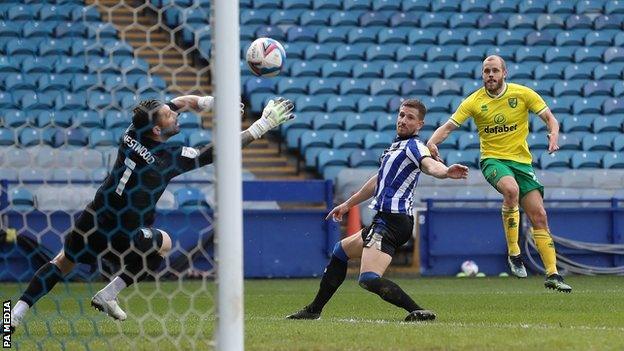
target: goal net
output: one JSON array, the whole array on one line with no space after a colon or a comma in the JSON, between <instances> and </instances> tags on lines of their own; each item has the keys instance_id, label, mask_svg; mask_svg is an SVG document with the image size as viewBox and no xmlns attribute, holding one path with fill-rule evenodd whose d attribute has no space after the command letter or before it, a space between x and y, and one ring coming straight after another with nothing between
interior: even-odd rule
<instances>
[{"instance_id":1,"label":"goal net","mask_svg":"<svg viewBox=\"0 0 624 351\"><path fill-rule=\"evenodd\" d=\"M179 95L212 95L210 56L214 49L209 20L216 5L207 0L89 0L83 1L61 0L43 2L23 0L0 5L0 15L8 28L16 28L0 39L6 49L0 56L2 80L9 83L0 89L0 144L0 274L2 298L15 304L38 269L59 253L66 236L77 223L79 216L114 168L120 144L131 121L132 109L141 99L157 99L165 102ZM216 188L215 175L215 166L206 166L177 175L164 190L157 204L153 226L169 234L173 249L156 269L142 269L148 278L126 288L118 295L119 305L128 314L125 322L116 321L90 307L91 298L121 272L128 254L140 251L135 246L119 249L112 237L106 249L123 258L116 262L86 246L86 254L97 256L96 266L80 264L31 308L12 337L13 347L26 350L203 350L217 347L217 319L216 246L213 209L217 207L215 194L225 192ZM200 148L216 139L212 114L187 111L179 115L180 132L168 141L168 146ZM125 170L114 190L105 190L105 200L133 181L139 189L154 175L135 171L131 164L125 162ZM133 205L133 198L127 208L115 209L115 228L106 229L111 233L123 232L125 216L148 216L144 209ZM126 195L130 198L146 195L140 190ZM238 206L225 204L221 208L226 209ZM240 119L233 128L240 129Z\"/></svg>"}]
</instances>

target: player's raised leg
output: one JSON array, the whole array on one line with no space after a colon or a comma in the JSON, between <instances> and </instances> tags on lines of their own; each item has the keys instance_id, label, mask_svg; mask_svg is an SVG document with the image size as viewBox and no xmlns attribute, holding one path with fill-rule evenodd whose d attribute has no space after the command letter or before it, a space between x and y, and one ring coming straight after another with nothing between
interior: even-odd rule
<instances>
[{"instance_id":1,"label":"player's raised leg","mask_svg":"<svg viewBox=\"0 0 624 351\"><path fill-rule=\"evenodd\" d=\"M30 281L28 286L16 304L11 312L11 326L13 330L22 323L21 322L28 310L42 297L49 293L60 280L74 268L75 264L68 259L62 250L53 260L45 264L38 270Z\"/></svg>"},{"instance_id":2,"label":"player's raised leg","mask_svg":"<svg viewBox=\"0 0 624 351\"><path fill-rule=\"evenodd\" d=\"M123 260L125 264L123 272L112 280L109 284L95 294L91 301L91 305L98 310L107 314L111 317L117 320L125 320L127 317L126 313L120 308L117 298L118 294L125 288L144 279L150 274L155 274L167 254L171 249L172 245L170 237L166 232L159 229L151 228L141 228L136 234L133 239L131 252L125 256Z\"/></svg>"},{"instance_id":3,"label":"player's raised leg","mask_svg":"<svg viewBox=\"0 0 624 351\"><path fill-rule=\"evenodd\" d=\"M346 278L348 260L354 258L360 258L363 244L361 236L361 231L336 243L333 250L332 256L324 271L316 297L311 303L299 311L288 316L287 319L319 319L322 310Z\"/></svg>"},{"instance_id":4,"label":"player's raised leg","mask_svg":"<svg viewBox=\"0 0 624 351\"><path fill-rule=\"evenodd\" d=\"M522 206L531 221L533 227L532 231L532 235L546 271L546 279L544 284L546 288L552 289L563 292L572 292L571 286L565 283L563 279L558 273L556 265L556 253L553 241L549 231L546 212L544 208L542 196L538 190L534 190L527 193L522 199Z\"/></svg>"}]
</instances>

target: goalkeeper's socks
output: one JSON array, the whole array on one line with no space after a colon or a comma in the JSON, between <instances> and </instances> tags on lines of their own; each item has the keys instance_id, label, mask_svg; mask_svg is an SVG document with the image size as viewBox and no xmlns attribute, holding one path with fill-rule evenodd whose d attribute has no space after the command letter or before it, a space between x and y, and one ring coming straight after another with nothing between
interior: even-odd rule
<instances>
[{"instance_id":1,"label":"goalkeeper's socks","mask_svg":"<svg viewBox=\"0 0 624 351\"><path fill-rule=\"evenodd\" d=\"M63 278L63 276L59 268L55 264L48 262L39 269L31 280L26 290L20 298L21 301L23 301L31 307L42 297L52 290L55 285Z\"/></svg>"},{"instance_id":2,"label":"goalkeeper's socks","mask_svg":"<svg viewBox=\"0 0 624 351\"><path fill-rule=\"evenodd\" d=\"M18 322L14 324L18 324L22 321L21 320L26 313L30 307L27 303L21 300L19 300L14 306L11 312L11 320L14 321Z\"/></svg>"},{"instance_id":3,"label":"goalkeeper's socks","mask_svg":"<svg viewBox=\"0 0 624 351\"><path fill-rule=\"evenodd\" d=\"M503 223L503 226L506 238L509 256L516 256L520 255L520 249L518 244L519 232L519 210L518 206L511 208L503 206L501 211Z\"/></svg>"},{"instance_id":4,"label":"goalkeeper's socks","mask_svg":"<svg viewBox=\"0 0 624 351\"><path fill-rule=\"evenodd\" d=\"M345 279L347 271L347 266L348 258L339 241L334 248L334 252L325 270L321 280L319 290L313 302L307 307L309 312L316 313L320 313L324 307Z\"/></svg>"},{"instance_id":5,"label":"goalkeeper's socks","mask_svg":"<svg viewBox=\"0 0 624 351\"><path fill-rule=\"evenodd\" d=\"M546 271L546 276L558 273L556 265L556 254L554 244L549 232L545 229L533 229L533 237L538 251L542 260L544 267Z\"/></svg>"},{"instance_id":6,"label":"goalkeeper's socks","mask_svg":"<svg viewBox=\"0 0 624 351\"><path fill-rule=\"evenodd\" d=\"M98 292L104 299L108 301L116 299L118 294L127 286L126 282L119 276L117 276L106 286Z\"/></svg>"},{"instance_id":7,"label":"goalkeeper's socks","mask_svg":"<svg viewBox=\"0 0 624 351\"><path fill-rule=\"evenodd\" d=\"M396 306L404 309L408 312L411 312L423 309L412 300L397 284L387 279L380 277L377 273L371 272L364 272L360 274L359 283L361 287L378 295L384 300Z\"/></svg>"}]
</instances>

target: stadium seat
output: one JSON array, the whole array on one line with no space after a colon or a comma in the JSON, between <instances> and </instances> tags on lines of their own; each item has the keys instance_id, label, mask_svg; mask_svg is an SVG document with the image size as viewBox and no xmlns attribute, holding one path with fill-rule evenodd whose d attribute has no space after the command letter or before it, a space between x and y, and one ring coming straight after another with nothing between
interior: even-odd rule
<instances>
[{"instance_id":1,"label":"stadium seat","mask_svg":"<svg viewBox=\"0 0 624 351\"><path fill-rule=\"evenodd\" d=\"M387 44L391 43L406 44L407 42L408 36L410 29L408 28L382 28L377 35L377 40L379 44Z\"/></svg>"},{"instance_id":2,"label":"stadium seat","mask_svg":"<svg viewBox=\"0 0 624 351\"><path fill-rule=\"evenodd\" d=\"M308 84L308 92L313 95L318 94L339 94L339 83L344 80L341 78L326 78L324 79L311 79Z\"/></svg>"},{"instance_id":3,"label":"stadium seat","mask_svg":"<svg viewBox=\"0 0 624 351\"><path fill-rule=\"evenodd\" d=\"M533 79L533 70L537 65L537 61L528 61L521 64L515 64L509 65L507 69L508 73L507 79L513 80L522 79ZM481 67L477 66L474 69L474 78L481 78L482 74Z\"/></svg>"},{"instance_id":4,"label":"stadium seat","mask_svg":"<svg viewBox=\"0 0 624 351\"><path fill-rule=\"evenodd\" d=\"M321 77L351 77L351 69L354 64L347 62L339 62L341 63L333 62L325 62L321 67ZM279 84L278 87L279 90Z\"/></svg>"},{"instance_id":5,"label":"stadium seat","mask_svg":"<svg viewBox=\"0 0 624 351\"><path fill-rule=\"evenodd\" d=\"M410 61L415 60L419 61L425 59L426 51L426 46L418 45L420 46L401 46L397 48L395 55L396 61L402 62L405 61Z\"/></svg>"},{"instance_id":6,"label":"stadium seat","mask_svg":"<svg viewBox=\"0 0 624 351\"><path fill-rule=\"evenodd\" d=\"M6 127L14 128L23 126L29 123L30 121L28 117L25 112L20 110L14 109L6 109L0 114L4 116L0 118L0 124Z\"/></svg>"},{"instance_id":7,"label":"stadium seat","mask_svg":"<svg viewBox=\"0 0 624 351\"><path fill-rule=\"evenodd\" d=\"M358 45L350 45L340 46L336 49L335 54L335 59L339 61L346 60L365 60L365 51L369 45L364 44L364 45L360 44Z\"/></svg>"},{"instance_id":8,"label":"stadium seat","mask_svg":"<svg viewBox=\"0 0 624 351\"><path fill-rule=\"evenodd\" d=\"M258 25L269 24L270 14L275 11L271 9L251 9L249 10L241 10L240 17L241 25Z\"/></svg>"},{"instance_id":9,"label":"stadium seat","mask_svg":"<svg viewBox=\"0 0 624 351\"><path fill-rule=\"evenodd\" d=\"M624 135L618 135L613 138L613 144L612 142L613 148L613 150L617 152L624 152Z\"/></svg>"},{"instance_id":10,"label":"stadium seat","mask_svg":"<svg viewBox=\"0 0 624 351\"><path fill-rule=\"evenodd\" d=\"M331 166L343 166L347 167L349 164L348 160L350 152L346 150L329 149L320 151L317 156L317 171L322 174L325 174L326 167Z\"/></svg>"},{"instance_id":11,"label":"stadium seat","mask_svg":"<svg viewBox=\"0 0 624 351\"><path fill-rule=\"evenodd\" d=\"M313 117L312 122L312 128L315 130L339 130L343 129L344 120L344 116L341 114L318 114Z\"/></svg>"},{"instance_id":12,"label":"stadium seat","mask_svg":"<svg viewBox=\"0 0 624 351\"><path fill-rule=\"evenodd\" d=\"M567 81L557 80L553 85L552 90L552 94L554 97L569 96L581 96L582 92L583 81Z\"/></svg>"},{"instance_id":13,"label":"stadium seat","mask_svg":"<svg viewBox=\"0 0 624 351\"><path fill-rule=\"evenodd\" d=\"M583 79L588 80L592 79L592 69L595 64L593 63L583 63L579 64L573 64L569 65L564 68L564 80Z\"/></svg>"},{"instance_id":14,"label":"stadium seat","mask_svg":"<svg viewBox=\"0 0 624 351\"><path fill-rule=\"evenodd\" d=\"M616 168L619 169L624 169L624 153L622 152L616 153L618 152L612 152L608 153L607 153L603 156L602 161L603 168L608 169Z\"/></svg>"},{"instance_id":15,"label":"stadium seat","mask_svg":"<svg viewBox=\"0 0 624 351\"><path fill-rule=\"evenodd\" d=\"M190 147L200 148L212 142L212 135L210 131L206 130L196 130L191 133L190 134L188 139Z\"/></svg>"},{"instance_id":16,"label":"stadium seat","mask_svg":"<svg viewBox=\"0 0 624 351\"><path fill-rule=\"evenodd\" d=\"M375 121L375 126L376 130L381 132L384 131L395 131L396 127L396 116L387 114L386 115L382 115L377 117ZM379 115L376 112L375 115Z\"/></svg>"},{"instance_id":17,"label":"stadium seat","mask_svg":"<svg viewBox=\"0 0 624 351\"><path fill-rule=\"evenodd\" d=\"M429 95L431 89L429 85L426 81L422 80L406 80L401 83L400 90L400 94L405 96L406 95Z\"/></svg>"},{"instance_id":18,"label":"stadium seat","mask_svg":"<svg viewBox=\"0 0 624 351\"><path fill-rule=\"evenodd\" d=\"M439 79L432 82L431 88L431 93L433 96L448 95L461 95L461 88L459 84L454 81L450 80L443 80Z\"/></svg>"},{"instance_id":19,"label":"stadium seat","mask_svg":"<svg viewBox=\"0 0 624 351\"><path fill-rule=\"evenodd\" d=\"M456 59L458 62L475 61L482 62L485 57L485 49L482 47L476 47L464 46L466 47L461 47L457 50L456 55Z\"/></svg>"},{"instance_id":20,"label":"stadium seat","mask_svg":"<svg viewBox=\"0 0 624 351\"><path fill-rule=\"evenodd\" d=\"M466 13L481 13L488 12L488 4L482 2L477 0L462 0L460 4L460 12L465 14Z\"/></svg>"},{"instance_id":21,"label":"stadium seat","mask_svg":"<svg viewBox=\"0 0 624 351\"><path fill-rule=\"evenodd\" d=\"M588 134L583 137L581 143L583 151L612 151L611 142L611 138L604 135L598 134Z\"/></svg>"},{"instance_id":22,"label":"stadium seat","mask_svg":"<svg viewBox=\"0 0 624 351\"><path fill-rule=\"evenodd\" d=\"M574 62L580 63L585 62L600 62L602 59L603 49L598 47L582 47L575 50L574 55Z\"/></svg>"},{"instance_id":23,"label":"stadium seat","mask_svg":"<svg viewBox=\"0 0 624 351\"><path fill-rule=\"evenodd\" d=\"M389 133L383 133L377 132L375 133L369 133L365 135L364 140L364 145L365 149L382 148L386 148L392 143L393 139L392 135Z\"/></svg>"},{"instance_id":24,"label":"stadium seat","mask_svg":"<svg viewBox=\"0 0 624 351\"><path fill-rule=\"evenodd\" d=\"M374 97L364 97L360 98L357 102L357 112L361 113L366 112L371 112L375 111L384 112L388 110L388 106L389 96L376 96Z\"/></svg>"},{"instance_id":25,"label":"stadium seat","mask_svg":"<svg viewBox=\"0 0 624 351\"><path fill-rule=\"evenodd\" d=\"M595 80L612 79L620 79L622 75L622 66L615 64L611 64L609 65L600 65L596 66L593 70L593 77Z\"/></svg>"},{"instance_id":26,"label":"stadium seat","mask_svg":"<svg viewBox=\"0 0 624 351\"><path fill-rule=\"evenodd\" d=\"M345 131L365 130L375 130L375 122L377 118L377 113L364 113L362 114L358 114L350 116L344 119Z\"/></svg>"},{"instance_id":27,"label":"stadium seat","mask_svg":"<svg viewBox=\"0 0 624 351\"><path fill-rule=\"evenodd\" d=\"M612 99L606 99L603 104L602 107L602 112L605 114L619 114L624 113L624 99L619 99L616 98Z\"/></svg>"},{"instance_id":28,"label":"stadium seat","mask_svg":"<svg viewBox=\"0 0 624 351\"><path fill-rule=\"evenodd\" d=\"M490 28L494 29L495 28L506 28L506 17L500 14L492 13L487 13L479 16L477 23L477 27L484 30Z\"/></svg>"},{"instance_id":29,"label":"stadium seat","mask_svg":"<svg viewBox=\"0 0 624 351\"><path fill-rule=\"evenodd\" d=\"M340 0L313 0L313 3L312 8L316 10L320 9L335 10L341 10L342 8L342 1Z\"/></svg>"},{"instance_id":30,"label":"stadium seat","mask_svg":"<svg viewBox=\"0 0 624 351\"><path fill-rule=\"evenodd\" d=\"M550 29L559 30L564 28L568 22L564 22L564 20L562 16L554 14L542 14L537 17L536 22L536 29L539 31L546 30ZM567 20L574 19L574 16L569 16ZM568 29L575 29L573 28L565 28Z\"/></svg>"},{"instance_id":31,"label":"stadium seat","mask_svg":"<svg viewBox=\"0 0 624 351\"><path fill-rule=\"evenodd\" d=\"M565 169L570 168L570 158L568 154L561 152L556 152L551 154L544 152L540 157L539 163L541 169L561 169L561 168Z\"/></svg>"},{"instance_id":32,"label":"stadium seat","mask_svg":"<svg viewBox=\"0 0 624 351\"><path fill-rule=\"evenodd\" d=\"M416 28L409 31L408 37L408 44L412 45L415 44L437 44L437 32L433 30L429 29L424 29Z\"/></svg>"},{"instance_id":33,"label":"stadium seat","mask_svg":"<svg viewBox=\"0 0 624 351\"><path fill-rule=\"evenodd\" d=\"M420 18L420 28L446 28L448 20L450 16L450 13L434 13L428 12L430 13L423 13Z\"/></svg>"},{"instance_id":34,"label":"stadium seat","mask_svg":"<svg viewBox=\"0 0 624 351\"><path fill-rule=\"evenodd\" d=\"M604 63L609 64L609 63L618 62L624 62L624 51L622 48L614 47L610 47L605 50L602 58L603 58Z\"/></svg>"},{"instance_id":35,"label":"stadium seat","mask_svg":"<svg viewBox=\"0 0 624 351\"><path fill-rule=\"evenodd\" d=\"M480 147L479 137L476 135L472 133L462 133L458 138L458 149L460 150L473 149L479 149Z\"/></svg>"},{"instance_id":36,"label":"stadium seat","mask_svg":"<svg viewBox=\"0 0 624 351\"><path fill-rule=\"evenodd\" d=\"M178 209L189 209L208 208L210 207L208 203L205 198L204 194L198 189L193 187L184 187L175 191L174 194Z\"/></svg>"},{"instance_id":37,"label":"stadium seat","mask_svg":"<svg viewBox=\"0 0 624 351\"><path fill-rule=\"evenodd\" d=\"M385 61L394 60L395 56L394 54L395 50L393 50L391 45L398 45L396 44L386 44L382 46L380 45L372 46L368 47L365 52L365 59L368 61Z\"/></svg>"},{"instance_id":38,"label":"stadium seat","mask_svg":"<svg viewBox=\"0 0 624 351\"><path fill-rule=\"evenodd\" d=\"M349 94L369 94L369 85L370 79L348 79L342 81L339 85L339 93L344 95Z\"/></svg>"},{"instance_id":39,"label":"stadium seat","mask_svg":"<svg viewBox=\"0 0 624 351\"><path fill-rule=\"evenodd\" d=\"M359 25L363 27L382 26L386 26L389 21L390 14L387 12L371 11L363 13L359 17Z\"/></svg>"},{"instance_id":40,"label":"stadium seat","mask_svg":"<svg viewBox=\"0 0 624 351\"><path fill-rule=\"evenodd\" d=\"M319 25L322 26L328 25L330 16L333 12L330 10L316 10L312 11L305 11L300 15L299 20L300 25L305 26Z\"/></svg>"},{"instance_id":41,"label":"stadium seat","mask_svg":"<svg viewBox=\"0 0 624 351\"><path fill-rule=\"evenodd\" d=\"M363 130L355 130L357 131L345 132L338 132L333 134L332 141L332 145L334 149L359 149L363 147L363 136L368 132Z\"/></svg>"},{"instance_id":42,"label":"stadium seat","mask_svg":"<svg viewBox=\"0 0 624 351\"><path fill-rule=\"evenodd\" d=\"M529 32L526 36L525 44L528 46L550 46L554 45L555 37L552 33L535 31L533 32Z\"/></svg>"},{"instance_id":43,"label":"stadium seat","mask_svg":"<svg viewBox=\"0 0 624 351\"><path fill-rule=\"evenodd\" d=\"M295 107L297 112L318 111L325 111L325 106L326 98L319 96L301 96L295 99Z\"/></svg>"},{"instance_id":44,"label":"stadium seat","mask_svg":"<svg viewBox=\"0 0 624 351\"><path fill-rule=\"evenodd\" d=\"M533 61L542 62L545 52L547 48L538 46L539 47L528 47L520 47L516 52L515 57L515 61L518 63Z\"/></svg>"},{"instance_id":45,"label":"stadium seat","mask_svg":"<svg viewBox=\"0 0 624 351\"><path fill-rule=\"evenodd\" d=\"M15 187L9 192L10 198L11 207L17 211L30 211L34 209L35 203L34 197L32 193L28 189L21 187Z\"/></svg>"},{"instance_id":46,"label":"stadium seat","mask_svg":"<svg viewBox=\"0 0 624 351\"><path fill-rule=\"evenodd\" d=\"M479 150L463 150L461 151L451 151L446 154L445 160L447 165L455 164L455 163L464 165L474 169L479 169Z\"/></svg>"},{"instance_id":47,"label":"stadium seat","mask_svg":"<svg viewBox=\"0 0 624 351\"><path fill-rule=\"evenodd\" d=\"M295 25L299 22L299 18L303 11L300 9L289 9L291 10L274 11L270 16L269 21L270 25ZM306 27L304 31L302 27L290 27L293 28L300 29L304 32L311 31L309 32L315 33L312 29ZM291 42L290 32L290 28L287 33L287 40ZM314 40L314 34L311 39ZM294 35L298 34L293 33Z\"/></svg>"},{"instance_id":48,"label":"stadium seat","mask_svg":"<svg viewBox=\"0 0 624 351\"><path fill-rule=\"evenodd\" d=\"M586 34L579 30L570 32L568 31L563 31L556 34L555 39L555 43L558 47L571 46L584 46L584 35Z\"/></svg>"},{"instance_id":49,"label":"stadium seat","mask_svg":"<svg viewBox=\"0 0 624 351\"><path fill-rule=\"evenodd\" d=\"M370 87L370 93L373 95L398 95L399 91L399 87L397 83L391 80L380 79L376 79L371 82Z\"/></svg>"},{"instance_id":50,"label":"stadium seat","mask_svg":"<svg viewBox=\"0 0 624 351\"><path fill-rule=\"evenodd\" d=\"M371 150L353 150L349 156L349 166L354 168L365 167L379 167L379 155Z\"/></svg>"},{"instance_id":51,"label":"stadium seat","mask_svg":"<svg viewBox=\"0 0 624 351\"><path fill-rule=\"evenodd\" d=\"M578 115L573 115L561 120L561 129L564 133L577 132L592 132L592 125L593 119L589 118L583 117L583 115L577 116Z\"/></svg>"},{"instance_id":52,"label":"stadium seat","mask_svg":"<svg viewBox=\"0 0 624 351\"><path fill-rule=\"evenodd\" d=\"M570 47L551 47L546 50L544 54L544 62L548 63L559 62L572 62L576 48Z\"/></svg>"},{"instance_id":53,"label":"stadium seat","mask_svg":"<svg viewBox=\"0 0 624 351\"><path fill-rule=\"evenodd\" d=\"M277 93L281 95L286 94L306 94L308 81L303 79L296 79L286 78L284 79L280 79L277 84Z\"/></svg>"},{"instance_id":54,"label":"stadium seat","mask_svg":"<svg viewBox=\"0 0 624 351\"><path fill-rule=\"evenodd\" d=\"M364 10L355 10L351 11L344 11L334 12L330 17L329 21L331 26L358 26L359 24L358 18L361 14L365 12Z\"/></svg>"},{"instance_id":55,"label":"stadium seat","mask_svg":"<svg viewBox=\"0 0 624 351\"><path fill-rule=\"evenodd\" d=\"M21 146L24 147L28 147L40 144L41 142L41 134L40 129L31 127L27 127L20 130L18 139Z\"/></svg>"},{"instance_id":56,"label":"stadium seat","mask_svg":"<svg viewBox=\"0 0 624 351\"><path fill-rule=\"evenodd\" d=\"M601 116L597 116L593 120L593 129L594 133L615 132L622 132L624 119L622 116L611 116L607 117Z\"/></svg>"},{"instance_id":57,"label":"stadium seat","mask_svg":"<svg viewBox=\"0 0 624 351\"><path fill-rule=\"evenodd\" d=\"M395 63L391 62L384 65L380 73L380 69L373 69L369 71L371 75L375 75L381 73L382 73L384 78L410 78L412 75L412 65L409 63ZM366 62L361 65L368 65Z\"/></svg>"},{"instance_id":58,"label":"stadium seat","mask_svg":"<svg viewBox=\"0 0 624 351\"><path fill-rule=\"evenodd\" d=\"M335 131L329 130L325 131L306 131L302 133L299 139L299 150L300 154L304 154L307 148L314 147L318 147L331 148L331 139Z\"/></svg>"},{"instance_id":59,"label":"stadium seat","mask_svg":"<svg viewBox=\"0 0 624 351\"><path fill-rule=\"evenodd\" d=\"M437 40L438 45L464 45L466 42L466 32L462 30L453 30L449 29L447 30L443 30L438 33Z\"/></svg>"},{"instance_id":60,"label":"stadium seat","mask_svg":"<svg viewBox=\"0 0 624 351\"><path fill-rule=\"evenodd\" d=\"M554 1L549 1L547 4L546 9L547 13L556 14L571 14L575 11L573 2L571 2L563 0L556 0Z\"/></svg>"},{"instance_id":61,"label":"stadium seat","mask_svg":"<svg viewBox=\"0 0 624 351\"><path fill-rule=\"evenodd\" d=\"M414 28L419 26L419 14L410 12L410 13L401 12L397 12L392 15L389 19L389 26L392 28L403 27L407 27Z\"/></svg>"}]
</instances>

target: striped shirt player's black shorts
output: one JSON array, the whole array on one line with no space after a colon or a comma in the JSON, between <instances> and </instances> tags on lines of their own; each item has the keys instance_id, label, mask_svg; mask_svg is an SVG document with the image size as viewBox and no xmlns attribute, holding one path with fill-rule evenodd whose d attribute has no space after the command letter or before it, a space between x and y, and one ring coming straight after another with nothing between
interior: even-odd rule
<instances>
[{"instance_id":1,"label":"striped shirt player's black shorts","mask_svg":"<svg viewBox=\"0 0 624 351\"><path fill-rule=\"evenodd\" d=\"M414 221L412 216L406 214L383 212L377 212L373 219L371 224L362 231L362 238L364 243L364 247L371 247L393 256L397 249L406 243L412 236Z\"/></svg>"}]
</instances>

